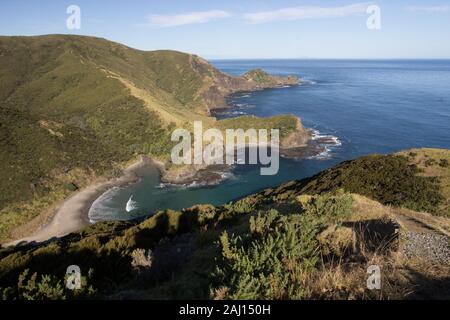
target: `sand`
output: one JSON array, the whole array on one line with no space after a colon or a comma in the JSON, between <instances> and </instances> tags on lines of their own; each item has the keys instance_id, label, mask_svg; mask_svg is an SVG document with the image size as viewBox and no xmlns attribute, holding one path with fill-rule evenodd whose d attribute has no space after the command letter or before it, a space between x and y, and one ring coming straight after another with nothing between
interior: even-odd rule
<instances>
[{"instance_id":1,"label":"sand","mask_svg":"<svg viewBox=\"0 0 450 320\"><path fill-rule=\"evenodd\" d=\"M62 202L49 223L43 226L32 235L9 243L3 246L10 246L25 242L43 242L53 238L58 238L80 230L85 227L91 224L89 220L88 214L91 206L94 201L105 192L111 188L119 186L123 186L135 182L138 178L134 171L143 166L148 165L149 159L142 157L139 161L131 165L124 170L122 176L118 178L110 180L97 182L79 191Z\"/></svg>"}]
</instances>

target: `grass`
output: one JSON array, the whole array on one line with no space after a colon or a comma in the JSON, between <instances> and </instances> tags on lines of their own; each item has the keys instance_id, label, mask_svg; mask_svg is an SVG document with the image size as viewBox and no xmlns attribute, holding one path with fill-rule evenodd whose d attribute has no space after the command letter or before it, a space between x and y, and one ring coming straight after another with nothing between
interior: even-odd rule
<instances>
[{"instance_id":1,"label":"grass","mask_svg":"<svg viewBox=\"0 0 450 320\"><path fill-rule=\"evenodd\" d=\"M111 222L99 223L80 232L49 243L0 250L0 290L7 299L91 298L152 299L372 299L447 297L447 291L435 291L445 283L449 271L443 266L436 266L398 256L396 246L395 228L391 222L398 209L389 207L363 196L339 191L329 194L294 197L280 197L281 188L265 190L267 200L253 195L221 207L202 205L179 211L163 211L141 222ZM58 286L65 273L65 267L70 264L79 264L86 279L86 290L75 298ZM383 291L366 290L367 267L370 263L383 267ZM136 252L144 252L146 256L136 259ZM300 185L290 184L296 192Z\"/></svg>"},{"instance_id":2,"label":"grass","mask_svg":"<svg viewBox=\"0 0 450 320\"><path fill-rule=\"evenodd\" d=\"M424 175L423 169L410 163L407 157L399 155L371 155L346 162L318 174L313 177L296 182L291 182L279 187L271 193L272 199L291 198L301 194L317 194L335 192L341 189L351 193L355 193L369 197L383 204L407 208L418 211L424 211L439 215L448 215L445 206L449 198L441 183L441 176ZM261 193L260 197L265 196Z\"/></svg>"},{"instance_id":3,"label":"grass","mask_svg":"<svg viewBox=\"0 0 450 320\"><path fill-rule=\"evenodd\" d=\"M38 215L42 205L32 205L37 202L44 204L60 198L53 195L58 190L56 176L78 168L83 175L92 173L96 176L108 175L139 154L144 154L167 161L173 144L169 137L175 127L191 128L194 120L204 120L205 127L234 128L280 128L282 137L295 129L295 116L283 116L266 119L251 118L233 119L218 122L213 118L208 116L209 110L202 95L205 89L212 84L211 77L220 73L196 56L173 51L161 51L145 52L99 38L65 35L50 35L33 37L0 37L0 138L0 211L0 241L5 239L14 227ZM14 217L17 213L16 208L24 208L34 206L31 210L24 209L24 217ZM202 65L201 71L193 65Z\"/></svg>"},{"instance_id":4,"label":"grass","mask_svg":"<svg viewBox=\"0 0 450 320\"><path fill-rule=\"evenodd\" d=\"M268 83L271 81L271 77L268 73L261 69L254 69L256 70L252 70L244 74L244 77L248 79L251 79L256 82L261 84Z\"/></svg>"},{"instance_id":5,"label":"grass","mask_svg":"<svg viewBox=\"0 0 450 320\"><path fill-rule=\"evenodd\" d=\"M446 201L442 202L438 211L444 216L450 217L450 167L448 164L450 161L450 151L445 149L436 149L424 148L422 149L414 149L398 153L401 155L407 157L410 164L418 167L422 172L418 175L425 177L437 177L442 195Z\"/></svg>"},{"instance_id":6,"label":"grass","mask_svg":"<svg viewBox=\"0 0 450 320\"><path fill-rule=\"evenodd\" d=\"M224 130L229 129L241 129L246 130L251 128L258 129L280 129L280 139L287 137L291 133L295 131L297 127L298 118L292 115L279 115L268 118L260 118L253 116L244 116L236 118L226 119L221 120L217 123L220 129Z\"/></svg>"}]
</instances>

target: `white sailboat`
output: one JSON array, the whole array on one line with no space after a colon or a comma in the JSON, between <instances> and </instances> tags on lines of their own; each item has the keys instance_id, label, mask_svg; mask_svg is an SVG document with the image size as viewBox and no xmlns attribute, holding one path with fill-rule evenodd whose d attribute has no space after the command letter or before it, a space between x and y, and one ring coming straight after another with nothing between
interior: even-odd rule
<instances>
[{"instance_id":1,"label":"white sailboat","mask_svg":"<svg viewBox=\"0 0 450 320\"><path fill-rule=\"evenodd\" d=\"M134 200L133 199L133 195L131 195L126 205L126 212L128 212L128 213L138 208L138 203Z\"/></svg>"}]
</instances>

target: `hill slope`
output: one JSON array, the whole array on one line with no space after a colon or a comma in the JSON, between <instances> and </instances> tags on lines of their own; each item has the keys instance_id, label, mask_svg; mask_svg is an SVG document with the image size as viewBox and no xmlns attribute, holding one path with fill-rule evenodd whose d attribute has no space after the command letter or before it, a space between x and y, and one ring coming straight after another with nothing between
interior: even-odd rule
<instances>
[{"instance_id":1,"label":"hill slope","mask_svg":"<svg viewBox=\"0 0 450 320\"><path fill-rule=\"evenodd\" d=\"M0 251L0 284L5 299L119 298L124 299L332 299L448 299L450 295L450 249L449 245L450 219L409 210L399 206L386 206L370 198L379 198L378 188L384 178L397 174L404 183L423 173L411 174L407 158L397 155L383 156L372 156L351 161L308 179L287 183L277 188L268 189L221 207L201 205L180 211L163 211L144 221L100 223L64 238L41 244L29 244ZM417 197L411 198L410 190L402 190L391 184L385 186L382 199L407 199L406 205L422 205L422 196L434 191L444 197L445 191L431 182L434 178L429 174ZM347 187L354 183L350 173L377 160L379 176L370 176L363 191L374 190L368 197L348 192ZM63 281L67 266L72 264L80 265L83 275L83 290L75 292L63 289ZM367 290L367 269L368 265L379 265L382 272L382 290ZM427 150L414 151L418 156L450 156L450 150ZM343 188L332 192L326 179L332 172Z\"/></svg>"},{"instance_id":2,"label":"hill slope","mask_svg":"<svg viewBox=\"0 0 450 320\"><path fill-rule=\"evenodd\" d=\"M171 51L144 52L102 39L82 36L51 35L32 37L0 37L0 163L0 238L7 237L11 228L27 221L78 188L83 187L98 176L117 174L124 163L143 153L162 160L167 159L172 146L170 135L175 125L189 127L193 120L203 120L206 126L214 125L217 121L209 115L209 109L223 105L226 95L239 90L251 90L281 85L299 83L297 79L266 76L263 83L249 76L234 78L222 73L200 58L188 54ZM270 119L258 121L258 126L265 127L275 123L284 134L301 130L306 137L305 128L296 129L297 119L291 115L275 121Z\"/></svg>"}]
</instances>

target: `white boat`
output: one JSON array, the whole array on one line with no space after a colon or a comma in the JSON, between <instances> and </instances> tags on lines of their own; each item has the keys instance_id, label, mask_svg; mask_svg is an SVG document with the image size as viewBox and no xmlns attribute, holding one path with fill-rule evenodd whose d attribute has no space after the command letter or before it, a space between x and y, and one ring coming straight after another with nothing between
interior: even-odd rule
<instances>
[{"instance_id":1,"label":"white boat","mask_svg":"<svg viewBox=\"0 0 450 320\"><path fill-rule=\"evenodd\" d=\"M126 212L130 212L137 209L138 207L138 203L134 200L133 199L133 195L131 195L126 205Z\"/></svg>"}]
</instances>

